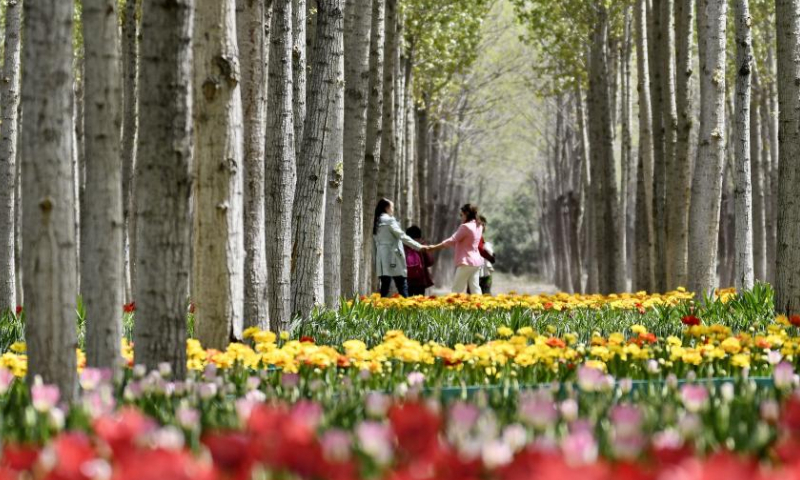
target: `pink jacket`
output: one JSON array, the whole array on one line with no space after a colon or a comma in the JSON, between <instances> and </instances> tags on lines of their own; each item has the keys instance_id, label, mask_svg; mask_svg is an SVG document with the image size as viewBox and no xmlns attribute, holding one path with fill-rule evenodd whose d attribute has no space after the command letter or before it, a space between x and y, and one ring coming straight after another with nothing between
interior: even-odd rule
<instances>
[{"instance_id":1,"label":"pink jacket","mask_svg":"<svg viewBox=\"0 0 800 480\"><path fill-rule=\"evenodd\" d=\"M479 252L479 245L483 231L483 227L473 220L459 226L456 232L442 243L448 247L455 246L454 260L455 266L474 266L478 267L483 265L484 261Z\"/></svg>"}]
</instances>

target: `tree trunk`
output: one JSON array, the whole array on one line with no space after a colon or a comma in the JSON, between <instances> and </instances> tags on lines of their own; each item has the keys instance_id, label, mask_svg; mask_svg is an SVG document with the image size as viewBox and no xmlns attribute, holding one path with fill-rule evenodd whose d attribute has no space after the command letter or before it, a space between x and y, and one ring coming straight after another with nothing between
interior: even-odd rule
<instances>
[{"instance_id":1,"label":"tree trunk","mask_svg":"<svg viewBox=\"0 0 800 480\"><path fill-rule=\"evenodd\" d=\"M332 39L325 40L335 42L323 50L327 50L325 63L330 62L333 68L330 79L332 91L327 93L331 101L325 116L329 118L331 132L322 131L326 142L324 155L327 160L327 186L325 191L324 258L324 297L325 305L333 309L338 308L341 295L341 273L342 263L341 246L344 161L343 149L345 76L344 69L344 14L345 0L337 0L329 5L330 11L320 9L318 13L328 14L331 18L327 21L333 24L333 30L323 30L333 35Z\"/></svg>"},{"instance_id":2,"label":"tree trunk","mask_svg":"<svg viewBox=\"0 0 800 480\"><path fill-rule=\"evenodd\" d=\"M17 219L16 199L17 183L18 118L20 100L20 38L22 19L22 0L9 0L7 4L5 30L3 71L2 76L3 80L0 84L0 147L0 276L0 315L9 310L14 310L17 304L17 284L15 251Z\"/></svg>"},{"instance_id":3,"label":"tree trunk","mask_svg":"<svg viewBox=\"0 0 800 480\"><path fill-rule=\"evenodd\" d=\"M366 129L366 138L363 179L364 193L362 206L363 210L363 252L362 291L369 292L374 281L374 275L373 244L372 239L374 207L377 202L377 187L381 149L382 116L383 102L383 86L384 42L385 21L384 14L385 0L372 0L369 60L369 92Z\"/></svg>"},{"instance_id":4,"label":"tree trunk","mask_svg":"<svg viewBox=\"0 0 800 480\"><path fill-rule=\"evenodd\" d=\"M632 50L631 7L625 7L623 41L620 57L621 95L621 171L620 194L620 212L621 218L619 224L620 231L619 235L623 251L623 277L627 279L632 257L628 246L633 244L633 237L628 235L629 220L632 221L632 204L629 200L629 190L631 174L631 165L633 160L631 125L631 56Z\"/></svg>"},{"instance_id":5,"label":"tree trunk","mask_svg":"<svg viewBox=\"0 0 800 480\"><path fill-rule=\"evenodd\" d=\"M241 90L243 119L244 211L244 308L243 313L244 327L256 326L266 330L269 325L267 294L266 236L265 227L265 147L267 96L268 48L269 44L268 31L271 18L272 0L237 0L236 22L237 26L237 38L241 62Z\"/></svg>"},{"instance_id":6,"label":"tree trunk","mask_svg":"<svg viewBox=\"0 0 800 480\"><path fill-rule=\"evenodd\" d=\"M133 215L134 205L132 197L134 179L133 174L136 154L137 112L137 77L138 41L137 0L126 0L122 29L122 66L123 88L122 123L121 155L122 159L122 202L124 227L124 239L126 251L125 294L126 302L132 302L133 283L135 266L135 234L135 216Z\"/></svg>"},{"instance_id":7,"label":"tree trunk","mask_svg":"<svg viewBox=\"0 0 800 480\"><path fill-rule=\"evenodd\" d=\"M751 178L751 114L757 116L757 110L751 113L751 100L752 38L750 30L751 17L749 11L748 0L736 0L735 6L736 44L736 70L734 126L735 174L734 199L735 219L735 286L739 291L753 288L754 277L753 254L753 202Z\"/></svg>"},{"instance_id":8,"label":"tree trunk","mask_svg":"<svg viewBox=\"0 0 800 480\"><path fill-rule=\"evenodd\" d=\"M416 120L417 132L416 137L417 159L416 181L417 193L417 200L419 212L419 221L425 237L429 236L430 232L427 228L429 224L431 212L428 207L429 203L428 194L428 177L430 146L430 136L429 109L427 105L416 108Z\"/></svg>"},{"instance_id":9,"label":"tree trunk","mask_svg":"<svg viewBox=\"0 0 800 480\"><path fill-rule=\"evenodd\" d=\"M599 15L593 36L592 53L590 63L590 97L589 122L590 128L592 176L597 222L594 226L597 237L597 246L605 253L598 258L599 266L599 285L601 293L619 292L625 290L622 262L623 250L618 237L619 207L616 183L616 171L611 131L611 109L609 103L607 65L607 35L608 23L606 7L599 7Z\"/></svg>"},{"instance_id":10,"label":"tree trunk","mask_svg":"<svg viewBox=\"0 0 800 480\"><path fill-rule=\"evenodd\" d=\"M395 177L397 150L397 145L395 141L396 115L395 105L397 64L397 47L398 43L397 32L397 6L398 0L385 0L385 26L382 117L380 164L377 195L379 198L392 196L396 186Z\"/></svg>"},{"instance_id":11,"label":"tree trunk","mask_svg":"<svg viewBox=\"0 0 800 480\"><path fill-rule=\"evenodd\" d=\"M352 298L357 295L361 287L359 277L361 268L365 234L363 225L364 213L364 166L367 130L367 111L369 104L369 87L370 31L372 23L372 0L347 0L345 11L345 77L346 95L344 125L344 171L341 248L342 256L341 263L342 297Z\"/></svg>"},{"instance_id":12,"label":"tree trunk","mask_svg":"<svg viewBox=\"0 0 800 480\"><path fill-rule=\"evenodd\" d=\"M307 76L308 72L307 57L307 48L314 44L307 42L312 35L307 35L308 20L307 13L315 1L299 0L291 0L292 6L292 51L293 101L294 143L294 150L296 154L300 152L307 106Z\"/></svg>"},{"instance_id":13,"label":"tree trunk","mask_svg":"<svg viewBox=\"0 0 800 480\"><path fill-rule=\"evenodd\" d=\"M339 97L342 81L343 27L342 0L320 0L317 15L316 37L311 60L307 117L298 168L297 185L293 215L293 255L292 276L295 281L292 287L295 315L306 318L315 306L319 305L325 300L321 297L323 244L326 215L326 184L336 181L334 176L328 177L328 171L332 171L341 160L340 156L334 162L328 161L337 148L341 149L341 135L335 134L341 117Z\"/></svg>"},{"instance_id":14,"label":"tree trunk","mask_svg":"<svg viewBox=\"0 0 800 480\"><path fill-rule=\"evenodd\" d=\"M766 181L768 164L762 161L762 131L760 101L761 91L754 62L752 77L752 90L750 108L750 152L752 196L752 252L754 280L763 282L767 281L767 235L766 222L767 212L765 201Z\"/></svg>"},{"instance_id":15,"label":"tree trunk","mask_svg":"<svg viewBox=\"0 0 800 480\"><path fill-rule=\"evenodd\" d=\"M682 191L677 178L676 152L678 123L675 90L675 63L674 6L673 0L661 0L661 30L662 34L661 57L661 79L663 83L662 92L662 127L664 134L664 165L665 173L664 178L666 182L664 206L666 222L666 289L673 289L680 286L682 278L685 274L684 268L685 264L681 239L682 207L672 208L673 203L684 202L688 200ZM666 199L670 199L668 209Z\"/></svg>"},{"instance_id":16,"label":"tree trunk","mask_svg":"<svg viewBox=\"0 0 800 480\"><path fill-rule=\"evenodd\" d=\"M116 8L116 0L83 0L83 22L85 46L85 114L86 184L91 186L91 200L84 203L82 230L81 289L86 315L86 344L87 365L97 367L115 367L119 364L124 277L124 245L122 189L122 158L120 154L120 111L121 91Z\"/></svg>"},{"instance_id":17,"label":"tree trunk","mask_svg":"<svg viewBox=\"0 0 800 480\"><path fill-rule=\"evenodd\" d=\"M137 363L156 368L161 361L170 363L175 378L184 378L186 369L186 297L189 277L191 220L189 214L191 143L191 128L192 16L194 5L193 0L180 0L167 4L153 0L146 0L143 10L139 93L140 131L137 142L137 160L135 170L136 231L137 263L134 297L137 303L137 318L134 329L135 356Z\"/></svg>"},{"instance_id":18,"label":"tree trunk","mask_svg":"<svg viewBox=\"0 0 800 480\"><path fill-rule=\"evenodd\" d=\"M800 262L800 199L796 194L796 186L800 180L800 164L797 160L800 156L800 110L796 107L800 96L800 84L796 81L800 76L800 0L776 0L777 66L777 73L779 113L779 164L778 207L775 302L776 310L782 313L793 314L800 313L800 278L797 274L797 266Z\"/></svg>"},{"instance_id":19,"label":"tree trunk","mask_svg":"<svg viewBox=\"0 0 800 480\"><path fill-rule=\"evenodd\" d=\"M199 2L195 13L194 62L194 131L196 136L194 150L195 189L194 196L193 300L195 305L195 334L204 347L224 350L231 338L241 338L244 288L243 256L242 171L242 112L239 65L235 18L235 0L223 0L219 2Z\"/></svg>"},{"instance_id":20,"label":"tree trunk","mask_svg":"<svg viewBox=\"0 0 800 480\"><path fill-rule=\"evenodd\" d=\"M723 0L702 0L704 6L698 9L698 31L702 39L700 43L706 49L701 59L701 83L705 86L701 91L701 106L698 157L692 187L692 200L690 209L689 260L690 269L689 282L690 290L700 295L712 293L717 283L716 269L721 193L725 146L725 40L727 3Z\"/></svg>"},{"instance_id":21,"label":"tree trunk","mask_svg":"<svg viewBox=\"0 0 800 480\"><path fill-rule=\"evenodd\" d=\"M650 78L650 88L652 115L653 149L653 213L654 275L655 281L654 290L663 291L667 289L666 224L666 174L665 151L665 127L663 123L665 105L663 88L664 84L662 79L664 67L663 36L660 13L662 0L652 0L652 4L648 9L648 46L650 50L648 57Z\"/></svg>"},{"instance_id":22,"label":"tree trunk","mask_svg":"<svg viewBox=\"0 0 800 480\"><path fill-rule=\"evenodd\" d=\"M690 155L694 113L691 98L691 81L693 73L692 51L693 45L693 0L675 0L675 96L677 119L677 135L673 166L670 172L672 182L669 195L670 236L673 248L671 258L673 282L669 287L685 286L687 281L688 263L688 227L691 187L691 172L692 164Z\"/></svg>"},{"instance_id":23,"label":"tree trunk","mask_svg":"<svg viewBox=\"0 0 800 480\"><path fill-rule=\"evenodd\" d=\"M267 144L266 151L266 233L268 249L268 269L269 311L270 325L273 331L288 330L292 312L292 215L297 174L295 156L292 57L292 3L287 1L278 1L273 3L273 13L270 31L270 44L268 76Z\"/></svg>"},{"instance_id":24,"label":"tree trunk","mask_svg":"<svg viewBox=\"0 0 800 480\"><path fill-rule=\"evenodd\" d=\"M768 229L767 244L767 258L768 281L774 285L777 280L776 264L777 250L777 221L779 206L779 156L778 95L776 81L772 79L769 83L768 97L764 96L764 106L761 114L765 116L763 124L770 141L764 143L770 146L768 153L771 167L769 177L769 208L770 214L767 221ZM769 44L767 52L770 77L774 79L778 77L773 52L774 41ZM773 39L768 37L769 41Z\"/></svg>"},{"instance_id":25,"label":"tree trunk","mask_svg":"<svg viewBox=\"0 0 800 480\"><path fill-rule=\"evenodd\" d=\"M29 384L40 375L44 383L58 385L62 401L71 402L77 394L75 350L77 346L76 331L76 246L74 177L71 166L73 150L73 92L72 49L73 5L72 0L26 1L24 7L25 30L22 62L25 66L25 81L22 85L22 108L25 112L21 128L22 184L26 206L23 211L24 287L26 295L26 334Z\"/></svg>"},{"instance_id":26,"label":"tree trunk","mask_svg":"<svg viewBox=\"0 0 800 480\"><path fill-rule=\"evenodd\" d=\"M637 28L637 62L639 113L639 142L637 176L636 215L636 274L634 284L636 290L654 291L655 287L654 270L654 258L653 195L653 139L651 105L651 98L649 90L649 82L648 43L646 16L646 0L638 0L635 13Z\"/></svg>"}]
</instances>

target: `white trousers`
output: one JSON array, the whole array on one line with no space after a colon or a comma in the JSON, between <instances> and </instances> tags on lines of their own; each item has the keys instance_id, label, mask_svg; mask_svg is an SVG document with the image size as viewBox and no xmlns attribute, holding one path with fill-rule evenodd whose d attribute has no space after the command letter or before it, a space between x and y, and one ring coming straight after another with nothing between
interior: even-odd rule
<instances>
[{"instance_id":1,"label":"white trousers","mask_svg":"<svg viewBox=\"0 0 800 480\"><path fill-rule=\"evenodd\" d=\"M469 285L469 291L475 294L482 294L479 284L479 275L480 267L476 266L459 265L456 269L454 280L453 289L453 293L464 293Z\"/></svg>"}]
</instances>

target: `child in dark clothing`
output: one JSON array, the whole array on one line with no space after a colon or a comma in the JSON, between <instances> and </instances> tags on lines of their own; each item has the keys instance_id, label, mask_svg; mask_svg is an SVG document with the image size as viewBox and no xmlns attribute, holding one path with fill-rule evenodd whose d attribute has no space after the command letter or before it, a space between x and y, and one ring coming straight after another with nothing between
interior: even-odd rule
<instances>
[{"instance_id":1,"label":"child in dark clothing","mask_svg":"<svg viewBox=\"0 0 800 480\"><path fill-rule=\"evenodd\" d=\"M434 260L430 253L425 251L416 251L410 248L405 247L409 296L425 295L425 290L434 285L428 268L434 264ZM410 227L406 230L406 234L417 242L424 244L421 229L415 225Z\"/></svg>"}]
</instances>

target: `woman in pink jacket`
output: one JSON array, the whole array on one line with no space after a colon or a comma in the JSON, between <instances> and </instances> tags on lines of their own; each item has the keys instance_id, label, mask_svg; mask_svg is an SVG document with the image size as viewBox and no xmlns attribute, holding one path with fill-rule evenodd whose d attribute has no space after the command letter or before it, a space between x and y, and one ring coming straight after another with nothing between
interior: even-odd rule
<instances>
[{"instance_id":1,"label":"woman in pink jacket","mask_svg":"<svg viewBox=\"0 0 800 480\"><path fill-rule=\"evenodd\" d=\"M423 249L433 251L453 246L455 249L454 260L456 271L453 288L454 293L463 293L469 285L470 292L477 294L482 294L479 284L479 271L484 262L479 252L479 246L483 231L483 227L478 221L478 207L466 203L460 210L462 223L453 236L438 244Z\"/></svg>"}]
</instances>

